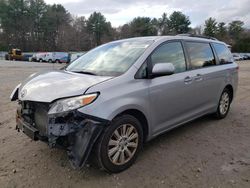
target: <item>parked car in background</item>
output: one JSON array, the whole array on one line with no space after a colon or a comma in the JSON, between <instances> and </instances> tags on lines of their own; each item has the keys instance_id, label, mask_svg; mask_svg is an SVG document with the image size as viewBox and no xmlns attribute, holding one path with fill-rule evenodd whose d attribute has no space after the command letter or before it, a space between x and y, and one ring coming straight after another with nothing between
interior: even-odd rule
<instances>
[{"instance_id":1,"label":"parked car in background","mask_svg":"<svg viewBox=\"0 0 250 188\"><path fill-rule=\"evenodd\" d=\"M23 53L23 59L21 60L26 61L30 61L30 59L33 55L33 53Z\"/></svg>"},{"instance_id":2,"label":"parked car in background","mask_svg":"<svg viewBox=\"0 0 250 188\"><path fill-rule=\"evenodd\" d=\"M235 61L239 61L244 59L239 55L239 54L233 53L233 57Z\"/></svg>"},{"instance_id":3,"label":"parked car in background","mask_svg":"<svg viewBox=\"0 0 250 188\"><path fill-rule=\"evenodd\" d=\"M244 60L244 55L241 53L239 53L240 59L243 60Z\"/></svg>"},{"instance_id":4,"label":"parked car in background","mask_svg":"<svg viewBox=\"0 0 250 188\"><path fill-rule=\"evenodd\" d=\"M5 60L22 60L23 59L23 55L21 50L19 49L12 49L8 52L9 53L5 55Z\"/></svg>"},{"instance_id":5,"label":"parked car in background","mask_svg":"<svg viewBox=\"0 0 250 188\"><path fill-rule=\"evenodd\" d=\"M69 63L70 61L70 57L69 53L65 52L48 52L45 57L46 58L44 58L46 62L53 63Z\"/></svg>"},{"instance_id":6,"label":"parked car in background","mask_svg":"<svg viewBox=\"0 0 250 188\"><path fill-rule=\"evenodd\" d=\"M250 55L246 53L244 53L243 55L242 53L243 59L244 60L249 60L250 59Z\"/></svg>"},{"instance_id":7,"label":"parked car in background","mask_svg":"<svg viewBox=\"0 0 250 188\"><path fill-rule=\"evenodd\" d=\"M248 58L248 56L243 54L242 55L243 60L247 60Z\"/></svg>"},{"instance_id":8,"label":"parked car in background","mask_svg":"<svg viewBox=\"0 0 250 188\"><path fill-rule=\"evenodd\" d=\"M16 87L10 97L12 101L18 100L18 106L16 114L17 130L21 130L28 136L34 140L40 140L48 143L50 147L62 146L66 149L71 163L74 168L82 168L91 152L91 159L96 161L97 166L110 172L120 172L130 167L135 161L144 143L167 131L207 114L212 114L219 119L225 118L228 114L232 102L236 93L238 82L238 67L225 43L215 40L194 37L172 36L158 36L154 37L144 37L121 40L108 43L91 50L70 64L62 70L55 70L34 74Z\"/></svg>"}]
</instances>

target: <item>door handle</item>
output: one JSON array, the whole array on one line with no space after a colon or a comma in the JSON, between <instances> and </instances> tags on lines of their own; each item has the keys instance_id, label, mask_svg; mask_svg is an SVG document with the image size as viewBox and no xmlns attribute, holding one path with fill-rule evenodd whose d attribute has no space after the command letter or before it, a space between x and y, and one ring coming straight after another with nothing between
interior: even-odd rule
<instances>
[{"instance_id":1,"label":"door handle","mask_svg":"<svg viewBox=\"0 0 250 188\"><path fill-rule=\"evenodd\" d=\"M194 78L195 81L202 81L203 79L202 75L201 74L197 74Z\"/></svg>"},{"instance_id":2,"label":"door handle","mask_svg":"<svg viewBox=\"0 0 250 188\"><path fill-rule=\"evenodd\" d=\"M192 81L193 79L191 77L187 76L186 78L185 76L184 82L185 84L189 84L193 82Z\"/></svg>"}]
</instances>

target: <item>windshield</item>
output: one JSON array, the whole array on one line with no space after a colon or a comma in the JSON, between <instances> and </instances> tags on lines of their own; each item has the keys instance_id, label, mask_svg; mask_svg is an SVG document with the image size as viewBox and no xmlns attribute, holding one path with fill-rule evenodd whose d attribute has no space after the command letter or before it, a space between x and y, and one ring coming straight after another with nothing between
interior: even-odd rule
<instances>
[{"instance_id":1,"label":"windshield","mask_svg":"<svg viewBox=\"0 0 250 188\"><path fill-rule=\"evenodd\" d=\"M77 59L69 65L66 69L68 71L83 73L87 73L95 75L106 76L118 76L122 74L128 70L143 53L148 46L154 41L151 40L129 40L125 41L121 41L109 43L96 48L90 51Z\"/></svg>"}]
</instances>

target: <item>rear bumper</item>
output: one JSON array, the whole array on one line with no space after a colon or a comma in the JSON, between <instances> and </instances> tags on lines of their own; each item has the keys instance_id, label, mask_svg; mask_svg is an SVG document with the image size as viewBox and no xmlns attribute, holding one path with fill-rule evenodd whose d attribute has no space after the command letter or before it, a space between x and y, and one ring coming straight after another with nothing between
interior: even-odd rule
<instances>
[{"instance_id":1,"label":"rear bumper","mask_svg":"<svg viewBox=\"0 0 250 188\"><path fill-rule=\"evenodd\" d=\"M79 169L79 168L83 167L91 151L93 146L105 127L110 123L110 121L99 118L87 115L75 110L70 112L52 115L48 115L48 121L44 122L46 127L46 134L42 131L40 132L39 128L26 122L20 115L17 111L16 119L17 125L17 130L21 131L33 140L39 140L47 142L50 147L55 147L59 146L67 149L68 154L70 162L73 168Z\"/></svg>"}]
</instances>

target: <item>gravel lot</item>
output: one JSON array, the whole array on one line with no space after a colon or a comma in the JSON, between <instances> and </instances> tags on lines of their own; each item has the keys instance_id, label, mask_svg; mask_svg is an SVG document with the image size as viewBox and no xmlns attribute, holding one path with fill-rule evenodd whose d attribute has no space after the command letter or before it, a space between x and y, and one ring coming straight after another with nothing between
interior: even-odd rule
<instances>
[{"instance_id":1,"label":"gravel lot","mask_svg":"<svg viewBox=\"0 0 250 188\"><path fill-rule=\"evenodd\" d=\"M90 166L86 167L80 171L76 171L71 169L64 151L57 149L49 149L45 143L32 141L22 133L18 133L15 129L15 114L16 102L9 102L9 96L14 87L21 81L31 74L40 70L58 68L63 66L43 63L17 62L12 62L0 61L0 187L186 187L250 187L250 72L250 61L239 62L240 68L240 76L238 92L227 118L219 121L209 117L204 117L167 133L146 144L136 163L128 170L119 174L111 175Z\"/></svg>"}]
</instances>

